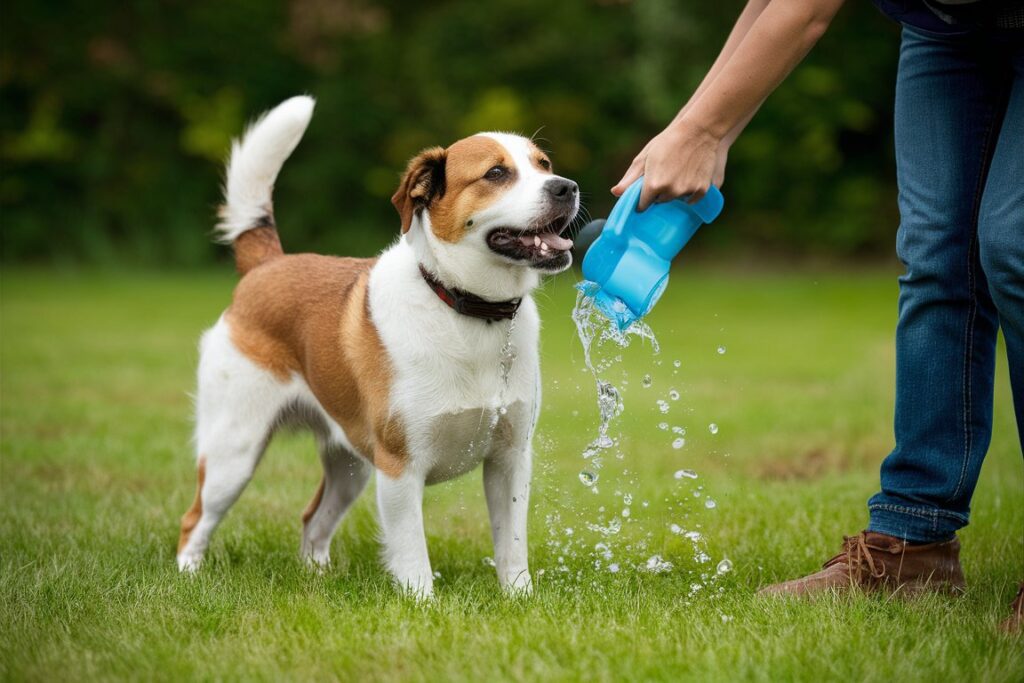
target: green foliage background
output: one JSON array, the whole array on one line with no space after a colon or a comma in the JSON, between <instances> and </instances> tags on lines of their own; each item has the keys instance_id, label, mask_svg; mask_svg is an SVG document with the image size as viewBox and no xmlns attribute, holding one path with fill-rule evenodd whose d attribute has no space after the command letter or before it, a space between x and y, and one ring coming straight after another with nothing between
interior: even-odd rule
<instances>
[{"instance_id":1,"label":"green foliage background","mask_svg":"<svg viewBox=\"0 0 1024 683\"><path fill-rule=\"evenodd\" d=\"M319 100L314 122L279 182L275 200L286 249L360 254L375 251L393 238L398 224L388 199L406 159L423 146L444 144L484 128L536 132L560 171L580 181L590 213L604 216L613 202L608 192L639 148L668 121L705 74L743 4L669 0L442 0L427 2L372 2L368 0L136 0L131 2L7 0L0 7L0 164L0 211L4 262L112 262L155 265L200 264L225 255L209 241L223 160L231 139L253 115L296 93L309 92ZM720 227L706 233L699 248L775 249L845 255L890 253L896 224L890 120L899 30L865 2L849 3L811 56L767 102L731 152L725 190L728 209Z\"/></svg>"}]
</instances>

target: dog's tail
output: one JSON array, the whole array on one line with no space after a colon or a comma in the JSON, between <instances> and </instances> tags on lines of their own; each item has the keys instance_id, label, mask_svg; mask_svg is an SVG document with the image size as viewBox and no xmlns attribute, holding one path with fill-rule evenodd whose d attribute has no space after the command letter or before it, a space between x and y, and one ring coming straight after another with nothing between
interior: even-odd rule
<instances>
[{"instance_id":1,"label":"dog's tail","mask_svg":"<svg viewBox=\"0 0 1024 683\"><path fill-rule=\"evenodd\" d=\"M224 190L225 200L219 211L220 221L216 227L217 241L234 246L237 270L243 274L265 262L283 254L273 215L272 192L276 178L283 164L298 144L312 116L314 101L310 96L297 96L283 102L251 124L241 138L234 141L227 166Z\"/></svg>"}]
</instances>

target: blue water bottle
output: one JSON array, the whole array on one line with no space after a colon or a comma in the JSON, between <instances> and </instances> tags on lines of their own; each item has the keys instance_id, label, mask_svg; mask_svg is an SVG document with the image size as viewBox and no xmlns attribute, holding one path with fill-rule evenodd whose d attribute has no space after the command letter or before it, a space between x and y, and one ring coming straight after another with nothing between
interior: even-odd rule
<instances>
[{"instance_id":1,"label":"blue water bottle","mask_svg":"<svg viewBox=\"0 0 1024 683\"><path fill-rule=\"evenodd\" d=\"M671 262L702 224L712 222L722 210L724 199L716 187L712 185L700 201L690 205L683 198L652 204L642 213L636 211L643 181L642 177L629 186L615 205L600 234L587 251L582 264L583 275L589 283L581 283L580 287L586 294L594 297L596 307L617 324L619 330L625 330L636 320L646 315L654 306L667 286Z\"/></svg>"}]
</instances>

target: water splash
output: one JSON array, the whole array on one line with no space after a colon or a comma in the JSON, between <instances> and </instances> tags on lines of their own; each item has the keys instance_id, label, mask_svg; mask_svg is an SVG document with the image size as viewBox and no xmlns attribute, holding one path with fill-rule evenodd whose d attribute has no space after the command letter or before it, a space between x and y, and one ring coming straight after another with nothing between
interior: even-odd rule
<instances>
[{"instance_id":1,"label":"water splash","mask_svg":"<svg viewBox=\"0 0 1024 683\"><path fill-rule=\"evenodd\" d=\"M655 354L660 350L653 331L642 321L636 321L623 331L595 307L593 295L597 289L597 284L585 282L579 285L572 317L583 349L586 368L594 379L597 397L599 419L597 435L583 451L583 457L591 461L591 473L595 475L602 466L601 452L614 448L617 442L610 432L613 420L624 411L624 403L619 389L601 374L614 364L621 361L621 355L616 355L613 360L595 363L594 351L608 341L620 348L627 348L634 337L650 341ZM646 387L651 378L647 374L642 382ZM581 472L581 482L591 487L593 480L588 485Z\"/></svg>"},{"instance_id":2,"label":"water splash","mask_svg":"<svg viewBox=\"0 0 1024 683\"><path fill-rule=\"evenodd\" d=\"M583 353L585 367L580 372L592 378L597 406L595 431L580 452L585 464L578 472L579 485L596 495L601 481L601 501L591 506L562 503L576 497L555 485L547 499L557 507L546 515L547 529L546 547L553 564L548 567L548 580L578 587L588 586L588 572L658 574L677 571L691 574L693 585L708 593L717 576L711 553L693 515L704 512L705 494L689 481L698 478L693 470L678 470L672 494L664 499L670 518L650 517L661 513L655 498L650 502L637 495L638 472L631 470L631 452L625 448L619 427L629 390L644 391L660 381L653 371L663 363L657 356L661 352L653 330L643 321L635 321L623 331L597 308L592 297L597 285L580 283L572 316ZM623 368L624 350L638 340L652 354L650 372L640 372L638 381L632 381ZM667 385L653 396L662 414L686 412L686 407L672 404L681 400L684 387ZM669 437L662 447L684 448L686 429L663 421L656 426ZM692 560L679 551L679 545L692 546ZM584 382L576 384L575 390L587 394ZM677 375L682 362L670 360ZM573 410L574 418L594 413ZM667 536L671 532L670 539L659 539L659 534Z\"/></svg>"}]
</instances>

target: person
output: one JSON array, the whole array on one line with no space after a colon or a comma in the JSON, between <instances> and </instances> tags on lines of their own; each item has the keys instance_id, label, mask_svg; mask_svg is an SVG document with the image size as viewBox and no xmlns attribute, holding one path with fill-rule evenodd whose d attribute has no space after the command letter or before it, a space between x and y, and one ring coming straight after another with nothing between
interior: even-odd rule
<instances>
[{"instance_id":1,"label":"person","mask_svg":"<svg viewBox=\"0 0 1024 683\"><path fill-rule=\"evenodd\" d=\"M868 503L870 521L866 531L844 539L842 550L814 574L761 589L763 595L805 595L844 589L960 592L964 586L956 532L969 522L969 505L991 437L996 336L1001 325L1005 339L1018 432L1024 444L1024 178L1024 6L1019 0L876 0L876 5L903 24L895 97L895 137L900 223L896 238L897 253L906 269L900 280L896 352L895 448L881 465L881 490ZM762 103L823 35L844 0L749 0L713 66L679 114L641 150L612 191L617 197L641 174L645 179L638 209L676 197L701 198L711 183L722 184L729 148ZM1024 582L1003 628L1021 630Z\"/></svg>"}]
</instances>

